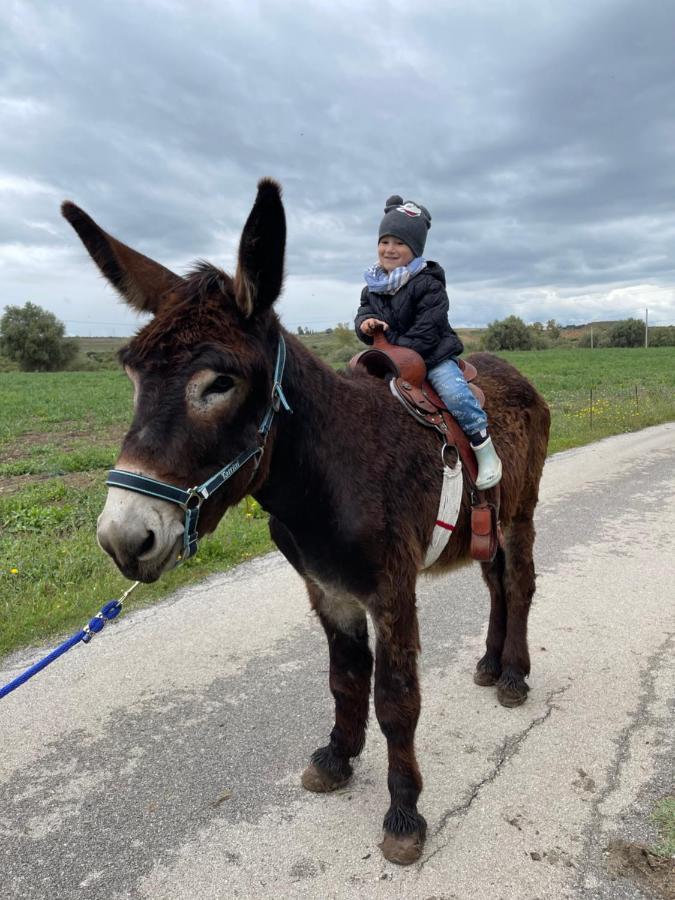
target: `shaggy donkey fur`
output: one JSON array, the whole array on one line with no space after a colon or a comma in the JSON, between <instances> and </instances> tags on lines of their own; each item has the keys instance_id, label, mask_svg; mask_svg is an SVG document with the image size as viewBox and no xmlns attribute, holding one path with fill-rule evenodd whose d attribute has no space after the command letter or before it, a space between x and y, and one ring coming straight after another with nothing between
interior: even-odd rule
<instances>
[{"instance_id":1,"label":"shaggy donkey fur","mask_svg":"<svg viewBox=\"0 0 675 900\"><path fill-rule=\"evenodd\" d=\"M438 436L413 422L383 384L364 374L336 374L282 328L272 308L282 286L285 234L284 213L277 184L264 179L242 235L236 277L203 263L188 277L180 277L111 237L72 203L62 209L104 274L130 305L155 315L120 355L137 388L134 418L117 465L186 487L199 483L259 439L257 429L269 401L279 334L283 334L289 352L283 386L293 411L278 413L257 471L249 464L203 506L200 532L212 531L228 507L250 492L269 513L272 538L306 583L310 601L326 633L330 659L329 685L335 700L335 721L327 745L315 750L302 779L306 789L327 792L346 783L365 739L373 658L368 641L367 613L375 629L375 711L388 745L390 806L384 818L383 853L394 862L411 863L421 854L427 824L416 807L423 784L413 748L420 706L417 660L419 646L415 585L435 521L442 476ZM494 443L503 463L501 514L505 543L491 563L481 564L492 602L485 652L473 677L479 685L496 685L499 702L510 707L525 701L530 663L526 634L528 613L535 588L533 515L547 448L550 412L539 394L511 365L487 353L470 357L479 372ZM150 526L135 520L124 534L107 534L104 520L98 537L127 576L150 581L158 578L178 551L154 546L159 539ZM434 569L439 572L469 557L469 502L465 495L456 530ZM145 562L155 552L162 565Z\"/></svg>"}]
</instances>

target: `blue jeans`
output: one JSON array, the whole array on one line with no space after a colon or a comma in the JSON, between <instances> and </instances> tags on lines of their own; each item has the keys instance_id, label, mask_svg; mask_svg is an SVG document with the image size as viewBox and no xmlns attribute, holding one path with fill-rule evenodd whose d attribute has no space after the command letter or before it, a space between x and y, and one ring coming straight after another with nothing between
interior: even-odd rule
<instances>
[{"instance_id":1,"label":"blue jeans","mask_svg":"<svg viewBox=\"0 0 675 900\"><path fill-rule=\"evenodd\" d=\"M487 429L487 416L478 403L455 359L450 358L440 363L428 372L428 379L433 387L465 433L469 437L479 434Z\"/></svg>"}]
</instances>

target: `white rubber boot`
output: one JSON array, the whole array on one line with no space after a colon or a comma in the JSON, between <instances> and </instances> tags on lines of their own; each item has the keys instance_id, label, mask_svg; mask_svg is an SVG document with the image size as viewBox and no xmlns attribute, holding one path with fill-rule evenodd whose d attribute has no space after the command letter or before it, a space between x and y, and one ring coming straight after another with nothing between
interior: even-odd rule
<instances>
[{"instance_id":1,"label":"white rubber boot","mask_svg":"<svg viewBox=\"0 0 675 900\"><path fill-rule=\"evenodd\" d=\"M502 464L496 453L491 437L489 435L481 444L472 446L478 462L478 472L476 482L476 488L481 491L486 490L498 484L502 476Z\"/></svg>"}]
</instances>

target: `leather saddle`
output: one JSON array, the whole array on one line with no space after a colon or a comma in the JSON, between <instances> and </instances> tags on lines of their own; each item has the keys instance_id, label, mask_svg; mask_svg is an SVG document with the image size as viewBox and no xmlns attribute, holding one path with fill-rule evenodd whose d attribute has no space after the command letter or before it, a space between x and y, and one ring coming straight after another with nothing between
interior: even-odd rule
<instances>
[{"instance_id":1,"label":"leather saddle","mask_svg":"<svg viewBox=\"0 0 675 900\"><path fill-rule=\"evenodd\" d=\"M469 480L472 511L471 519L472 529L471 554L475 560L491 561L503 539L498 521L500 497L500 486L484 491L478 491L475 486L478 468L475 455L467 437L426 378L426 366L421 356L414 350L393 345L387 342L382 329L377 329L373 336L373 346L354 356L348 365L352 369L363 369L373 376L388 381L392 393L421 425L437 429L447 446L455 446ZM465 360L458 360L459 367L482 408L485 400L484 392L473 381L477 375L477 368Z\"/></svg>"}]
</instances>

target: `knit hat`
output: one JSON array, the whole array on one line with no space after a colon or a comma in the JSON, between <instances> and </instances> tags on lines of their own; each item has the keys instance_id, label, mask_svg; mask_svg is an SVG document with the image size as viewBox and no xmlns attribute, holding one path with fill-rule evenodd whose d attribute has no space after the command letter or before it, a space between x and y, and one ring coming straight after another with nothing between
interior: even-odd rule
<instances>
[{"instance_id":1,"label":"knit hat","mask_svg":"<svg viewBox=\"0 0 675 900\"><path fill-rule=\"evenodd\" d=\"M405 201L398 195L392 195L386 202L384 216L380 223L378 239L386 235L391 235L402 240L409 246L415 257L420 257L423 253L428 230L431 226L431 216L426 208L411 201Z\"/></svg>"}]
</instances>

